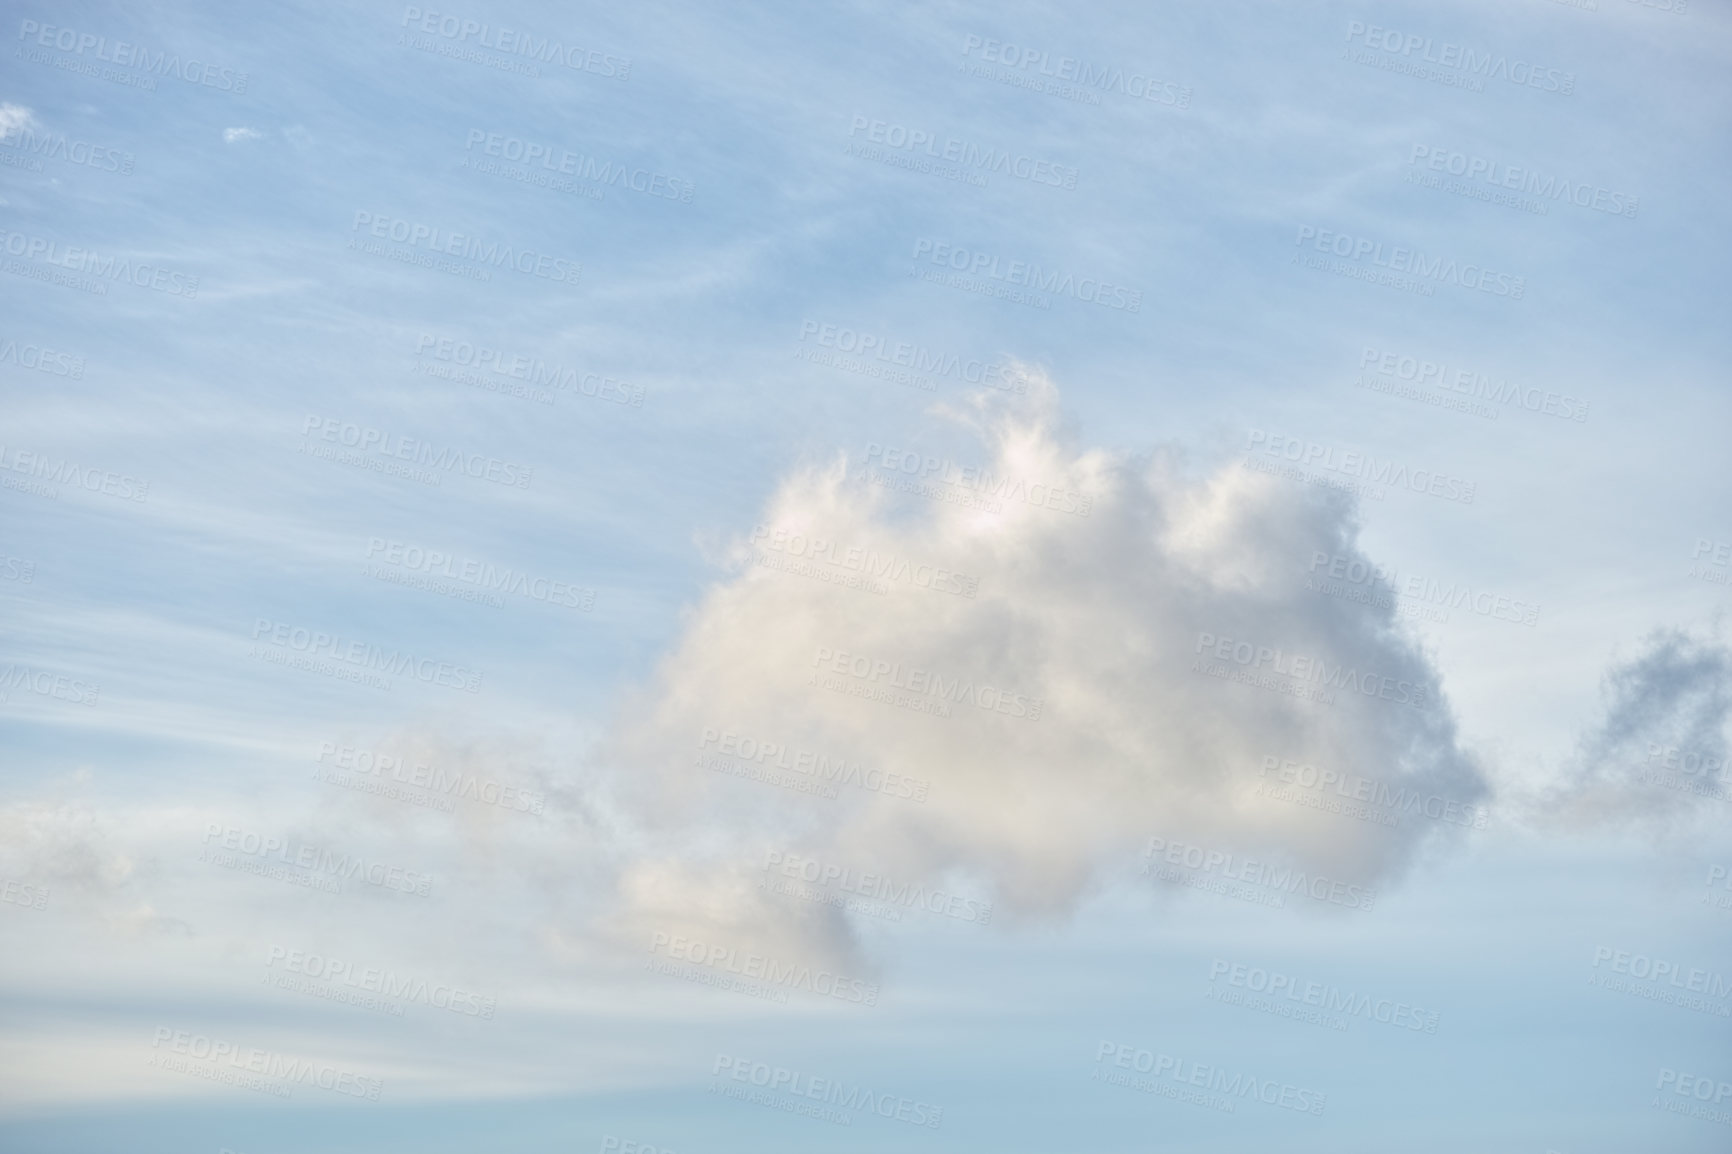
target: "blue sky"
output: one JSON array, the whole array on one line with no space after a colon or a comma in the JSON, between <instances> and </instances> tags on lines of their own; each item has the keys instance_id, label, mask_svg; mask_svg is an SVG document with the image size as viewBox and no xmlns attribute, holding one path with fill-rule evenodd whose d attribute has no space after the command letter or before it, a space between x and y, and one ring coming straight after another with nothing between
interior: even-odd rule
<instances>
[{"instance_id":1,"label":"blue sky","mask_svg":"<svg viewBox=\"0 0 1732 1154\"><path fill-rule=\"evenodd\" d=\"M1725 251L1732 24L1710 3L1438 4L703 7L6 5L0 96L0 693L0 1145L22 1150L297 1151L982 1149L1558 1151L1724 1149L1732 1088L1728 708ZM831 1122L794 1111L815 1080L890 1108ZM1258 1009L1253 972L1321 992Z\"/></svg>"}]
</instances>

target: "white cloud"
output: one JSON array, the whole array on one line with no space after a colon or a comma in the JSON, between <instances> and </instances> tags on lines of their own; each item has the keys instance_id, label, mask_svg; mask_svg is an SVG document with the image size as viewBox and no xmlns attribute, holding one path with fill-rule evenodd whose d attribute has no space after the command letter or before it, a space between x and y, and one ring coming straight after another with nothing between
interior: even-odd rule
<instances>
[{"instance_id":1,"label":"white cloud","mask_svg":"<svg viewBox=\"0 0 1732 1154\"><path fill-rule=\"evenodd\" d=\"M225 143L232 144L241 143L261 139L262 135L258 130L245 126L225 128L223 132Z\"/></svg>"},{"instance_id":2,"label":"white cloud","mask_svg":"<svg viewBox=\"0 0 1732 1154\"><path fill-rule=\"evenodd\" d=\"M1027 403L980 397L959 418L977 433L991 478L1012 479L997 512L892 493L842 462L802 468L783 481L761 519L789 535L780 551L736 542L730 577L704 598L654 682L626 712L609 750L645 839L622 873L622 928L635 935L676 928L744 947L774 934L801 934L811 948L846 955L854 945L834 907L810 906L800 923L754 887L770 849L885 874L900 884L981 884L1011 916L1059 915L1155 834L1365 883L1397 871L1436 824L1409 817L1393 829L1253 795L1264 757L1288 758L1459 801L1481 801L1489 787L1461 748L1433 666L1387 610L1319 595L1304 580L1317 553L1359 557L1352 501L1229 464L1202 478L1188 478L1180 455L1166 450L1141 461L1076 447L1059 435L1057 393L1041 379ZM693 767L707 730L806 751L932 782L925 804L850 788L831 801ZM952 698L948 719L850 695L908 681L913 670L932 671ZM1225 638L1277 688L1230 682L1195 670L1200 636ZM1298 656L1355 672L1327 704L1290 695L1295 679L1270 673ZM884 568L882 594L846 586L850 548ZM920 586L938 569L979 580L973 598ZM1050 489L1092 496L1086 517L1036 505ZM1430 693L1428 710L1376 697L1404 682ZM845 652L858 675L829 673L821 654ZM800 574L761 565L760 557L807 566ZM903 697L935 701L917 682ZM835 543L811 561L815 539Z\"/></svg>"}]
</instances>

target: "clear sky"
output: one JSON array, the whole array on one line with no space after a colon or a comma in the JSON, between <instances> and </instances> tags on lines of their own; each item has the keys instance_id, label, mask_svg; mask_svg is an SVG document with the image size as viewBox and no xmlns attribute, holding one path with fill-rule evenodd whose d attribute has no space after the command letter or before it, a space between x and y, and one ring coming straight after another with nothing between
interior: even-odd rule
<instances>
[{"instance_id":1,"label":"clear sky","mask_svg":"<svg viewBox=\"0 0 1732 1154\"><path fill-rule=\"evenodd\" d=\"M1732 180L1732 9L1706 0L1104 5L6 4L0 73L0 1148L56 1154L865 1151L1409 1151L1419 1154L1718 1152L1732 1144L1732 657L1723 622L1732 563L1726 189Z\"/></svg>"}]
</instances>

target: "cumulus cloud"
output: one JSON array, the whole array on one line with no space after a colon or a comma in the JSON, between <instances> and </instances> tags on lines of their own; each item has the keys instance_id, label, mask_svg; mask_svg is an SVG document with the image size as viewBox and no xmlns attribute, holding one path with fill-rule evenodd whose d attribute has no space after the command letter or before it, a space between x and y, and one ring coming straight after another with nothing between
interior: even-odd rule
<instances>
[{"instance_id":1,"label":"cumulus cloud","mask_svg":"<svg viewBox=\"0 0 1732 1154\"><path fill-rule=\"evenodd\" d=\"M1459 741L1437 669L1387 607L1330 595L1306 580L1320 557L1362 563L1352 498L1226 464L1194 477L1176 450L1134 458L1079 446L1062 431L1057 390L1034 373L1035 390L1023 400L987 394L943 415L979 439L979 470L924 457L809 463L782 481L755 528L730 546L727 577L704 597L654 679L626 708L606 750L636 845L621 861L616 929L629 935L682 932L716 943L849 957L857 952L853 926L839 906L766 892L764 862L800 858L909 887L987 894L1011 919L1061 916L1106 877L1124 873L1152 834L1360 883L1391 877L1442 824L1407 814L1394 826L1354 820L1257 794L1266 758L1294 762L1415 796L1481 801L1490 789Z\"/></svg>"},{"instance_id":2,"label":"cumulus cloud","mask_svg":"<svg viewBox=\"0 0 1732 1154\"><path fill-rule=\"evenodd\" d=\"M1617 822L1673 822L1705 806L1719 807L1732 788L1727 777L1727 720L1732 711L1732 650L1715 637L1698 637L1677 629L1662 629L1649 634L1634 657L1614 664L1602 680L1603 712L1594 725L1582 736L1566 768L1566 779L1546 800L1546 812L1569 824Z\"/></svg>"},{"instance_id":3,"label":"cumulus cloud","mask_svg":"<svg viewBox=\"0 0 1732 1154\"><path fill-rule=\"evenodd\" d=\"M262 134L257 130L250 127L226 127L223 132L224 143L233 144L248 142L262 138Z\"/></svg>"}]
</instances>

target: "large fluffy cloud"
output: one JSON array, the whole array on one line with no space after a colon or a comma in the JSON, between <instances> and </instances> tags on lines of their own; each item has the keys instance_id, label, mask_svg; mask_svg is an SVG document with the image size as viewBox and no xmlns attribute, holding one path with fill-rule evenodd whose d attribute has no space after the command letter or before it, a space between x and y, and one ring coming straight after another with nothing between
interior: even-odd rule
<instances>
[{"instance_id":1,"label":"large fluffy cloud","mask_svg":"<svg viewBox=\"0 0 1732 1154\"><path fill-rule=\"evenodd\" d=\"M977 891L1014 918L1061 913L1156 835L1364 883L1396 872L1428 836L1451 828L1389 799L1434 797L1472 804L1489 789L1458 743L1439 674L1381 597L1352 599L1327 577L1371 568L1356 544L1355 506L1347 495L1261 474L1231 461L1199 476L1172 450L1134 458L1078 447L1059 430L1057 392L1037 375L1028 398L985 395L943 417L965 423L979 439L978 463L884 454L814 463L789 475L729 554L730 574L702 600L656 678L627 709L607 753L637 824L637 852L621 867L622 927L634 935L679 931L766 949L850 951L849 919L832 904L791 902L760 888L771 855L812 860L908 886ZM1364 821L1257 793L1269 758L1333 776L1397 821ZM834 798L821 796L838 763L866 768L878 790L842 784ZM1336 785L1298 800L1354 798Z\"/></svg>"}]
</instances>

